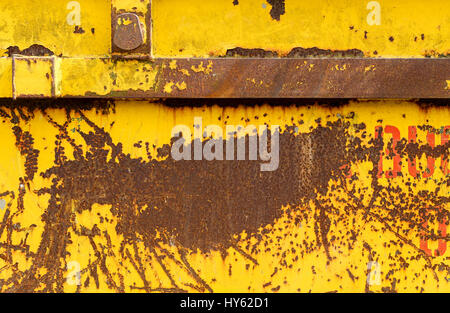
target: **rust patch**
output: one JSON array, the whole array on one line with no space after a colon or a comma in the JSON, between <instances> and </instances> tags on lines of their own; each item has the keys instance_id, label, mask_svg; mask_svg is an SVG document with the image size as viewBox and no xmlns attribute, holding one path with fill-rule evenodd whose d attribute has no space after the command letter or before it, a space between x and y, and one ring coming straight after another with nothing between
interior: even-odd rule
<instances>
[{"instance_id":1,"label":"rust patch","mask_svg":"<svg viewBox=\"0 0 450 313\"><path fill-rule=\"evenodd\" d=\"M82 27L78 26L75 26L74 33L77 34L84 34L85 32L85 31Z\"/></svg>"},{"instance_id":2,"label":"rust patch","mask_svg":"<svg viewBox=\"0 0 450 313\"><path fill-rule=\"evenodd\" d=\"M11 46L7 48L8 52L8 56L11 57L16 54L20 55L29 56L51 56L55 54L49 49L41 45L35 44L34 44L28 48L21 50L16 46Z\"/></svg>"},{"instance_id":3,"label":"rust patch","mask_svg":"<svg viewBox=\"0 0 450 313\"><path fill-rule=\"evenodd\" d=\"M278 53L274 51L270 51L262 49L247 49L239 47L231 49L228 49L226 53L226 57L251 57L264 58L268 58L279 57Z\"/></svg>"},{"instance_id":4,"label":"rust patch","mask_svg":"<svg viewBox=\"0 0 450 313\"><path fill-rule=\"evenodd\" d=\"M285 0L267 0L267 1L272 7L271 11L270 12L271 17L275 20L280 21L280 17L285 14Z\"/></svg>"},{"instance_id":5,"label":"rust patch","mask_svg":"<svg viewBox=\"0 0 450 313\"><path fill-rule=\"evenodd\" d=\"M16 138L16 145L20 152L20 154L26 158L25 165L25 171L26 175L25 180L28 181L33 180L34 176L37 171L37 165L39 154L39 150L33 148L34 140L32 136L28 131L24 131L18 126L13 126L13 132Z\"/></svg>"},{"instance_id":6,"label":"rust patch","mask_svg":"<svg viewBox=\"0 0 450 313\"><path fill-rule=\"evenodd\" d=\"M306 58L310 57L315 58L328 58L326 57L335 58L360 58L364 57L364 53L360 50L356 49L342 50L328 50L320 49L316 47L310 48L304 48L298 47L292 49L287 56L293 58Z\"/></svg>"},{"instance_id":7,"label":"rust patch","mask_svg":"<svg viewBox=\"0 0 450 313\"><path fill-rule=\"evenodd\" d=\"M342 50L330 50L320 49L316 47L310 48L305 48L299 47L293 48L287 55L283 55L275 51L266 50L257 48L255 49L249 49L239 47L231 49L228 49L226 53L226 57L242 57L265 58L274 58L278 57L297 58L364 58L364 53L360 50L356 49Z\"/></svg>"}]
</instances>

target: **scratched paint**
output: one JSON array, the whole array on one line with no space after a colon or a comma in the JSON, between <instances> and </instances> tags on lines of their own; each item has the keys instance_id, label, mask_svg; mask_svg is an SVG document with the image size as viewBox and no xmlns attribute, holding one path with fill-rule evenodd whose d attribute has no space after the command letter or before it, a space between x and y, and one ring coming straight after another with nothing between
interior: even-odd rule
<instances>
[{"instance_id":1,"label":"scratched paint","mask_svg":"<svg viewBox=\"0 0 450 313\"><path fill-rule=\"evenodd\" d=\"M5 201L5 208L0 211L0 291L205 292L306 292L351 291L362 292L449 291L448 210L449 109L441 103L419 103L403 101L330 101L318 103L296 100L281 101L241 100L189 100L168 102L83 100L46 101L34 100L15 102L3 100L0 109L0 135L2 139L0 198ZM280 165L277 171L261 173L256 161L175 161L169 156L172 128L178 124L192 125L194 117L202 117L204 125L280 125Z\"/></svg>"}]
</instances>

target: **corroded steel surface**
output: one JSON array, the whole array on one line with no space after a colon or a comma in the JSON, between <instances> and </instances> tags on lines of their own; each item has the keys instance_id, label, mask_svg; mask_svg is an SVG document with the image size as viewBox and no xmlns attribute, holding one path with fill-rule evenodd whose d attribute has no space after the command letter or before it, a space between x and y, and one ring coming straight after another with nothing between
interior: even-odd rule
<instances>
[{"instance_id":1,"label":"corroded steel surface","mask_svg":"<svg viewBox=\"0 0 450 313\"><path fill-rule=\"evenodd\" d=\"M0 97L72 97L137 98L288 98L300 97L305 98L448 98L450 94L450 58L437 59L341 59L263 58L249 59L233 58L211 59L156 59L152 60L120 59L84 59L44 57L17 57L0 59ZM44 72L34 71L36 62L41 63L41 67L47 67L49 75ZM21 72L17 73L17 63L13 60L21 60ZM34 87L18 89L14 85L30 86ZM55 64L50 71L48 63Z\"/></svg>"},{"instance_id":2,"label":"corroded steel surface","mask_svg":"<svg viewBox=\"0 0 450 313\"><path fill-rule=\"evenodd\" d=\"M155 92L130 91L125 94L118 93L118 96L143 97L147 96L166 97L203 98L290 98L298 97L309 98L450 98L450 59L426 60L406 59L401 60L383 59L370 60L366 59L328 59L205 59L201 60L187 59L155 60L155 66L161 69L155 77Z\"/></svg>"},{"instance_id":3,"label":"corroded steel surface","mask_svg":"<svg viewBox=\"0 0 450 313\"><path fill-rule=\"evenodd\" d=\"M377 292L430 291L450 292L450 276L448 243L449 200L449 111L445 102L418 103L403 101L323 101L319 103L300 101L191 100L170 102L83 100L46 101L28 100L19 102L3 101L0 107L0 134L3 146L0 165L0 290L4 292L31 291L130 291L153 292L269 291L273 292L344 291ZM201 117L204 125L280 125L278 169L261 173L260 160L220 161L175 161L171 156L172 127L185 124L194 134L199 127L194 121ZM213 139L203 138L203 148Z\"/></svg>"},{"instance_id":4,"label":"corroded steel surface","mask_svg":"<svg viewBox=\"0 0 450 313\"><path fill-rule=\"evenodd\" d=\"M448 247L449 201L450 74L448 14L443 0L379 1L204 0L113 0L43 1L19 0L0 4L0 98L34 98L0 101L0 137L3 141L0 161L0 292L346 292L450 292L450 263ZM262 137L252 125L270 129L270 136ZM243 132L229 136L228 127L242 126ZM186 142L174 135L181 129ZM66 98L40 101L35 98ZM334 98L301 100L288 98ZM394 98L423 100L388 100Z\"/></svg>"}]
</instances>

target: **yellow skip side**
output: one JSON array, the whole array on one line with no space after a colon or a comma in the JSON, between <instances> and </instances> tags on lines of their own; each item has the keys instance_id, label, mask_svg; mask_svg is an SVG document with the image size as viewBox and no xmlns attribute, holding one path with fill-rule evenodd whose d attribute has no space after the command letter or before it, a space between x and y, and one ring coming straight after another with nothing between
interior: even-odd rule
<instances>
[{"instance_id":1,"label":"yellow skip side","mask_svg":"<svg viewBox=\"0 0 450 313\"><path fill-rule=\"evenodd\" d=\"M44 194L38 195L38 190L51 187L52 178L43 178L40 174L55 165L55 151L63 146L67 160L73 160L74 147L68 138L86 154L88 147L80 133L99 133L101 128L110 135L114 145L121 143L124 153L148 163L146 142L152 155L156 155L157 149L170 142L172 127L182 124L191 126L195 117L202 117L204 125L260 125L267 124L289 125L300 119L305 123L298 125L300 133L307 133L316 127L319 117L323 126L329 121L349 121L352 133L366 144L373 138L376 125L394 125L400 132L401 138L408 138L409 126L426 125L439 130L448 125L450 113L446 107L421 108L413 102L399 101L359 101L336 107L304 106L245 106L231 107L209 106L173 108L163 104L144 101L117 101L109 113L102 114L102 108L67 112L64 108L47 108L43 111L33 110L33 117L26 109L1 106L3 115L0 129L3 151L0 157L0 200L3 204L0 214L0 221L9 221L0 236L0 275L3 291L9 288L20 288L22 279L19 273L27 273L35 264L38 268L34 275L38 282L36 290L45 290L46 275L51 265L60 262L57 268L64 279L50 288L67 292L115 292L121 290L132 292L170 292L176 287L189 292L205 291L198 277L215 292L319 292L336 291L341 292L388 291L392 289L401 292L450 292L447 269L450 255L450 248L441 256L427 256L420 248L419 234L401 219L384 221L394 226L387 232L383 220L365 220L365 210L352 211L346 204L356 203L341 187L356 188L356 195L367 207L372 191L371 162L365 161L350 164L351 171L358 176L356 181L329 181L329 194L318 197L339 213L331 214L329 254L335 258L330 261L323 246L307 247L316 240L315 223L312 216L299 224L294 218L284 215L254 234L243 232L235 235L236 245L227 249L225 258L217 251L206 252L188 250L183 260L182 251L186 251L173 243L161 243L153 250L148 249L142 236L133 242L125 242L117 230L118 216L112 213L110 205L93 204L91 210L77 211L79 202L71 195L69 220L60 217L52 227L58 227L59 223L70 223L67 233L54 238L42 237L46 226L42 219L49 205L50 195ZM435 191L434 198L449 196L449 189L437 158L435 171L431 178L412 179L414 186L408 186L408 162L404 159L401 165L403 176L392 179L380 178L379 183L384 187L398 188L418 194L420 190ZM33 136L33 147L40 151L34 178L27 180L26 161L16 144L17 127ZM36 259L35 254L46 239L60 241L66 235L68 256L54 259L53 252L44 253L49 257ZM388 206L375 202L369 214L384 214L396 206L396 194L387 192ZM316 210L312 201L307 206L296 208L294 215ZM359 231L353 240L342 241L338 238L332 239L332 235L348 237L352 230ZM426 142L427 131L417 129L417 142ZM360 123L365 123L367 134L362 137L356 130ZM434 251L438 246L438 240L428 240L428 248ZM392 169L392 159L384 160L384 170ZM435 145L442 145L440 133L435 136ZM23 191L23 209L19 208L18 199ZM246 248L249 243L258 247L255 251ZM30 117L28 121L20 117L19 111ZM425 154L417 164L426 164ZM13 191L15 196L3 195L5 191ZM196 277L185 264L189 264L198 276ZM61 144L54 144L58 137L63 139ZM408 231L408 237L398 237ZM437 229L437 224L429 227Z\"/></svg>"}]
</instances>

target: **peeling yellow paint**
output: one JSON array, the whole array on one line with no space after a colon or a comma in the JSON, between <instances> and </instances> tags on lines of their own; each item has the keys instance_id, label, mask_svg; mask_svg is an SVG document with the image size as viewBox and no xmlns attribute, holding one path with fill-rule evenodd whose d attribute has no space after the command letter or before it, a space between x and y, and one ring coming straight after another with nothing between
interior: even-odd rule
<instances>
[{"instance_id":1,"label":"peeling yellow paint","mask_svg":"<svg viewBox=\"0 0 450 313\"><path fill-rule=\"evenodd\" d=\"M172 92L172 88L175 84L173 82L169 82L165 84L164 88L164 92L166 93L170 93Z\"/></svg>"},{"instance_id":2,"label":"peeling yellow paint","mask_svg":"<svg viewBox=\"0 0 450 313\"><path fill-rule=\"evenodd\" d=\"M343 71L347 69L347 64L345 64L341 66L338 65L338 63L335 67L335 69L339 71Z\"/></svg>"},{"instance_id":3,"label":"peeling yellow paint","mask_svg":"<svg viewBox=\"0 0 450 313\"><path fill-rule=\"evenodd\" d=\"M169 68L173 70L175 70L177 67L177 62L176 60L172 60L169 65Z\"/></svg>"},{"instance_id":4,"label":"peeling yellow paint","mask_svg":"<svg viewBox=\"0 0 450 313\"><path fill-rule=\"evenodd\" d=\"M208 74L212 72L212 69L213 65L212 61L208 61L208 65L206 67L203 65L203 61L202 60L198 66L191 66L191 70L197 73L202 72L206 74Z\"/></svg>"},{"instance_id":5,"label":"peeling yellow paint","mask_svg":"<svg viewBox=\"0 0 450 313\"><path fill-rule=\"evenodd\" d=\"M114 64L113 71L117 76L117 79L115 80L115 84L113 84L113 91L142 90L142 91L151 90L155 83L157 73L150 64L142 64L140 61L133 60L124 61L119 61Z\"/></svg>"},{"instance_id":6,"label":"peeling yellow paint","mask_svg":"<svg viewBox=\"0 0 450 313\"><path fill-rule=\"evenodd\" d=\"M369 71L375 71L376 67L375 69L375 65L372 65L365 67L365 73Z\"/></svg>"},{"instance_id":7,"label":"peeling yellow paint","mask_svg":"<svg viewBox=\"0 0 450 313\"><path fill-rule=\"evenodd\" d=\"M176 83L176 86L179 90L183 90L187 89L187 85L186 82L182 81L184 82L178 83Z\"/></svg>"},{"instance_id":8,"label":"peeling yellow paint","mask_svg":"<svg viewBox=\"0 0 450 313\"><path fill-rule=\"evenodd\" d=\"M247 78L246 80L251 82L255 85L257 86L261 86L265 83L261 80L257 81L255 78L249 79L251 78ZM268 86L267 84L266 87Z\"/></svg>"},{"instance_id":9,"label":"peeling yellow paint","mask_svg":"<svg viewBox=\"0 0 450 313\"><path fill-rule=\"evenodd\" d=\"M167 83L166 83L163 90L164 90L164 92L169 94L173 91L173 87L175 87L179 90L181 91L187 89L187 85L186 82L182 81L183 82L177 82L175 83L171 81Z\"/></svg>"},{"instance_id":10,"label":"peeling yellow paint","mask_svg":"<svg viewBox=\"0 0 450 313\"><path fill-rule=\"evenodd\" d=\"M186 69L179 69L178 71L182 73L183 75L190 76L190 74L188 70Z\"/></svg>"},{"instance_id":11,"label":"peeling yellow paint","mask_svg":"<svg viewBox=\"0 0 450 313\"><path fill-rule=\"evenodd\" d=\"M65 58L60 60L61 92L61 96L76 95L83 94L87 92L98 95L107 95L114 92L133 91L144 91L153 89L156 82L157 68L154 68L151 63L143 63L136 60L129 60L113 61L109 59L97 59Z\"/></svg>"}]
</instances>

